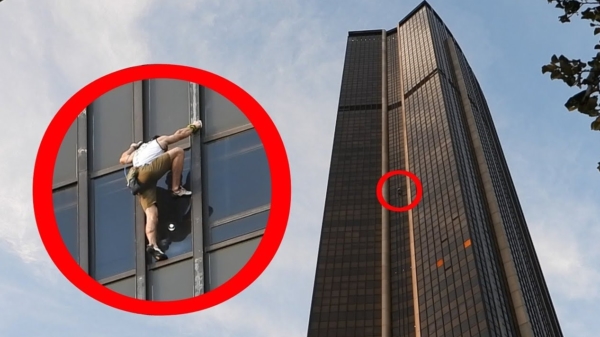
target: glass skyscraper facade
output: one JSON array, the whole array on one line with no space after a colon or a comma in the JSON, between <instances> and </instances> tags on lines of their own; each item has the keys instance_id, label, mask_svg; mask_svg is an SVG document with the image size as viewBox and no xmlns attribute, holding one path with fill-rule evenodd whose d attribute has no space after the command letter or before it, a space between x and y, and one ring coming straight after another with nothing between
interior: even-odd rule
<instances>
[{"instance_id":1,"label":"glass skyscraper facade","mask_svg":"<svg viewBox=\"0 0 600 337\"><path fill-rule=\"evenodd\" d=\"M424 1L393 29L349 32L348 38L313 294L308 331L308 337L394 336L450 337L489 336L554 337L562 334L485 98L472 70L453 36L432 7ZM423 188L423 200L412 210L400 213L385 210L377 200L375 187L383 173L395 170L408 170L420 178ZM386 183L383 193L391 205L400 206L408 205L416 194L415 185L403 176L395 176Z\"/></svg>"},{"instance_id":2,"label":"glass skyscraper facade","mask_svg":"<svg viewBox=\"0 0 600 337\"><path fill-rule=\"evenodd\" d=\"M247 263L261 240L269 215L271 200L271 183L270 172L264 147L253 126L239 109L219 93L194 83L167 79L151 79L123 85L108 92L94 101L74 122L63 140L57 159L54 174L53 198L57 223L65 244L82 269L100 283L117 292L134 298L159 301L184 299L203 294L226 282ZM204 122L200 132L172 146L181 146L185 154L182 185L193 193L192 197L172 198L170 191L170 172L159 180L157 193L158 221L157 229L159 245L170 258L157 262L146 253L145 216L139 203L126 185L125 167L119 163L120 156L131 144L140 140L148 141L156 135L172 134L198 118Z\"/></svg>"}]
</instances>

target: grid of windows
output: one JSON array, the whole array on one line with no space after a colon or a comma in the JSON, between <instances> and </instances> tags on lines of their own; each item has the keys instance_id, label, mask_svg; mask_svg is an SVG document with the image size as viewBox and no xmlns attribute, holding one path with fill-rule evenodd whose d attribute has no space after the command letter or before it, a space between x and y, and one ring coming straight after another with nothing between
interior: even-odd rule
<instances>
[{"instance_id":1,"label":"grid of windows","mask_svg":"<svg viewBox=\"0 0 600 337\"><path fill-rule=\"evenodd\" d=\"M475 242L479 243L473 248L477 253L477 262L479 270L490 327L490 335L499 336L514 335L516 327L510 316L508 290L502 280L503 274L500 257L494 239L493 227L489 211L483 203L485 201L483 190L474 167L476 164L475 159L467 142L467 131L462 124L453 124L456 137L463 141L455 146L460 150L463 163L461 167L461 173L469 183L464 185L465 195L469 196L469 210L477 219L471 227ZM450 113L455 120L461 120L460 109L457 101L456 92L446 81L444 85Z\"/></svg>"},{"instance_id":2,"label":"grid of windows","mask_svg":"<svg viewBox=\"0 0 600 337\"><path fill-rule=\"evenodd\" d=\"M378 336L381 328L381 208L373 191L381 174L381 109L357 109L338 110L338 114L330 170L330 176L326 199L311 313L308 335L312 337L341 336ZM367 36L349 36L339 106L358 106L381 104L381 55L382 35L381 31Z\"/></svg>"},{"instance_id":3,"label":"grid of windows","mask_svg":"<svg viewBox=\"0 0 600 337\"><path fill-rule=\"evenodd\" d=\"M54 174L54 203L57 222L67 248L85 271L110 289L132 297L154 300L172 300L188 298L219 286L240 270L253 254L264 232L270 207L271 188L270 173L263 146L253 127L236 107L220 95L208 89L183 81L161 79L130 83L112 90L97 99L82 113L66 135L60 150ZM137 199L131 195L125 181L126 168L119 164L120 155L134 141L172 133L188 124L197 115L205 122L202 132L172 145L184 148L184 166L181 180L183 187L194 192L190 198L172 198L170 171L157 182L157 206L159 210L157 229L159 245L170 259L158 262L146 254L145 216ZM205 280L204 285L193 281L199 278Z\"/></svg>"},{"instance_id":4,"label":"grid of windows","mask_svg":"<svg viewBox=\"0 0 600 337\"><path fill-rule=\"evenodd\" d=\"M415 336L414 322L415 320L414 313L410 252L408 213L390 212L390 228L391 300L392 336ZM393 33L387 36L387 72L389 108L388 115L389 141L389 170L391 171L405 168L401 98L400 75L397 34ZM405 177L401 176L395 176L388 181L389 187L389 203L396 206L406 205L410 202L406 196L407 187Z\"/></svg>"},{"instance_id":5,"label":"grid of windows","mask_svg":"<svg viewBox=\"0 0 600 337\"><path fill-rule=\"evenodd\" d=\"M463 279L452 270L458 268L460 250L456 247L460 241L456 238L463 235L459 222L460 217L448 219L447 214L454 211L456 217L460 200L456 198L453 183L452 158L448 150L449 140L447 126L443 121L443 107L440 103L441 98L435 84L435 77L430 75L436 68L432 58L431 39L425 10L419 10L413 17L402 24L399 30L402 36L402 64L406 97L406 111L410 169L420 177L424 191L423 200L413 212L413 219L415 231L415 242L417 277L419 295L421 334L429 336L450 335L457 326L468 334L470 327L466 324L460 322L460 307L466 307L465 302L470 300L469 294L463 294ZM469 278L468 271L463 277Z\"/></svg>"},{"instance_id":6,"label":"grid of windows","mask_svg":"<svg viewBox=\"0 0 600 337\"><path fill-rule=\"evenodd\" d=\"M467 86L468 98L471 103L478 133L492 181L501 216L517 271L519 282L522 288L526 307L532 323L532 327L536 335L551 336L562 336L560 328L543 276L518 199L498 138L489 110L481 89L470 67L461 51L457 48L462 72Z\"/></svg>"},{"instance_id":7,"label":"grid of windows","mask_svg":"<svg viewBox=\"0 0 600 337\"><path fill-rule=\"evenodd\" d=\"M515 315L486 193L487 186L479 169L479 146L471 131L452 60L446 43L451 40L459 54L460 71L466 82L468 96L500 211L535 336L561 336L560 330L485 99L470 67L444 23L427 3L423 2L393 30L351 32L348 38L317 266L308 336L381 336L381 329L357 332L355 322L359 309L346 305L351 302L350 289L364 289L356 280L373 279L372 289L380 293L381 267L380 263L381 205L371 204L372 190L380 176L381 156L381 84L381 57L386 57L389 146L389 170L403 169L408 155L409 170L419 176L424 190L422 202L412 211L421 336L519 336ZM391 313L392 336L415 336L415 325L408 217L406 213L390 212ZM406 179L400 176L389 179L389 202L393 205L406 205L415 197L415 187L411 187L412 195L407 195ZM371 310L380 328L381 299L374 299ZM387 40L387 55L381 55L383 37ZM369 247L368 251L355 251L354 247ZM409 144L404 144L404 128ZM368 127L373 127L370 133L363 133ZM402 108L401 95L406 99Z\"/></svg>"},{"instance_id":8,"label":"grid of windows","mask_svg":"<svg viewBox=\"0 0 600 337\"><path fill-rule=\"evenodd\" d=\"M516 334L516 327L511 316L509 293L503 278L503 271L501 265L501 260L494 240L493 227L490 214L486 204L483 188L477 168L477 163L469 137L467 123L461 107L460 97L452 78L453 71L450 66L449 72L441 71L442 87L453 135L459 168L463 183L463 190L466 196L468 211L474 220L470 226L475 242L479 243L473 249L477 254L476 258L482 289L483 299L486 306L486 312L491 336L509 336ZM441 23L432 15L432 27L437 27L438 33L434 42L437 58L444 61L440 64L449 64L449 57L444 43L449 37Z\"/></svg>"},{"instance_id":9,"label":"grid of windows","mask_svg":"<svg viewBox=\"0 0 600 337\"><path fill-rule=\"evenodd\" d=\"M423 8L415 13L412 17L400 26L398 32L400 43L404 82L404 92L406 93L436 68L433 46L431 44L431 33L428 27L428 19L426 10Z\"/></svg>"},{"instance_id":10,"label":"grid of windows","mask_svg":"<svg viewBox=\"0 0 600 337\"><path fill-rule=\"evenodd\" d=\"M379 34L366 36L350 36L348 40L341 87L340 102L340 107L359 106L359 109L369 109L369 105L381 105L381 40L381 32L377 33Z\"/></svg>"},{"instance_id":11,"label":"grid of windows","mask_svg":"<svg viewBox=\"0 0 600 337\"><path fill-rule=\"evenodd\" d=\"M464 247L463 243L470 238L467 216L459 181L456 160L453 152L450 128L446 120L446 114L439 76L435 76L406 99L407 128L411 171L420 178L424 190L422 202L413 210L413 219L415 231L415 245L421 333L428 336L478 336L486 330L485 322L482 327L474 318L483 311L481 300L481 290L472 250Z\"/></svg>"},{"instance_id":12,"label":"grid of windows","mask_svg":"<svg viewBox=\"0 0 600 337\"><path fill-rule=\"evenodd\" d=\"M226 281L244 266L256 248L265 229L270 208L271 192L270 172L264 148L255 130L242 118L237 118L237 123L227 122L228 130L221 125L221 131L206 140L203 148L205 180L205 195L207 212L205 228L205 237L208 266L208 288L214 289Z\"/></svg>"}]
</instances>

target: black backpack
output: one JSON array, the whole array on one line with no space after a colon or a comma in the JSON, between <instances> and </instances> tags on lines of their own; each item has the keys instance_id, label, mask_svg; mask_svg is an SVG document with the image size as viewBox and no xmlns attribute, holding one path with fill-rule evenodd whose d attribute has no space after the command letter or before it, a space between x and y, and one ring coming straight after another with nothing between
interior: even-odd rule
<instances>
[{"instance_id":1,"label":"black backpack","mask_svg":"<svg viewBox=\"0 0 600 337\"><path fill-rule=\"evenodd\" d=\"M137 167L131 167L126 175L126 177L127 185L133 195L136 195L140 193L142 189L142 185L139 182L137 178L139 173Z\"/></svg>"}]
</instances>

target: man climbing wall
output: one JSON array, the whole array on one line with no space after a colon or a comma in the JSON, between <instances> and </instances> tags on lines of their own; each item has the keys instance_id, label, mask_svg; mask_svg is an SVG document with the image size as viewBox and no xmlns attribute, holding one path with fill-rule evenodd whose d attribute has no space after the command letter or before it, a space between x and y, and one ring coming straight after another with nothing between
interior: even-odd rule
<instances>
[{"instance_id":1,"label":"man climbing wall","mask_svg":"<svg viewBox=\"0 0 600 337\"><path fill-rule=\"evenodd\" d=\"M186 127L178 130L173 135L163 136L155 136L151 141L144 143L140 142L131 144L130 148L123 153L120 159L122 165L134 164L127 176L128 184L139 185L139 190L134 190L146 215L146 224L145 229L148 242L147 252L151 254L157 261L167 259L166 254L157 246L157 233L156 228L158 220L157 195L156 191L158 180L170 170L172 174L171 191L173 197L182 197L191 195L191 193L181 186L181 178L184 161L184 152L182 148L176 147L169 149L169 145L176 143L188 137L199 130L202 126L202 121L196 121Z\"/></svg>"}]
</instances>

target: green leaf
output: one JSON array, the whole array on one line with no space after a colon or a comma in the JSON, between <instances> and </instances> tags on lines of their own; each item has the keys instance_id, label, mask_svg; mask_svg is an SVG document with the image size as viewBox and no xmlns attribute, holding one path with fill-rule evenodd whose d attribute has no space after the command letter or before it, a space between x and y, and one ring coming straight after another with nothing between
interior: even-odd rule
<instances>
[{"instance_id":1,"label":"green leaf","mask_svg":"<svg viewBox=\"0 0 600 337\"><path fill-rule=\"evenodd\" d=\"M592 8L588 8L581 13L583 19L593 20L595 16L595 13L590 9Z\"/></svg>"},{"instance_id":2,"label":"green leaf","mask_svg":"<svg viewBox=\"0 0 600 337\"><path fill-rule=\"evenodd\" d=\"M591 129L596 131L600 131L600 117L597 117L595 121L591 123Z\"/></svg>"},{"instance_id":3,"label":"green leaf","mask_svg":"<svg viewBox=\"0 0 600 337\"><path fill-rule=\"evenodd\" d=\"M561 70L555 70L551 72L551 78L552 80L556 79L560 79L564 76L563 75L560 71Z\"/></svg>"},{"instance_id":4,"label":"green leaf","mask_svg":"<svg viewBox=\"0 0 600 337\"><path fill-rule=\"evenodd\" d=\"M598 97L596 96L591 96L593 97L589 97L586 101L585 99L585 106L587 110L596 112L596 109L598 101Z\"/></svg>"},{"instance_id":5,"label":"green leaf","mask_svg":"<svg viewBox=\"0 0 600 337\"><path fill-rule=\"evenodd\" d=\"M552 63L557 63L558 61L558 57L556 55L552 55L551 60Z\"/></svg>"},{"instance_id":6,"label":"green leaf","mask_svg":"<svg viewBox=\"0 0 600 337\"><path fill-rule=\"evenodd\" d=\"M565 23L570 22L570 20L567 15L562 15L564 16L559 16L559 20L561 23Z\"/></svg>"},{"instance_id":7,"label":"green leaf","mask_svg":"<svg viewBox=\"0 0 600 337\"><path fill-rule=\"evenodd\" d=\"M571 65L567 63L566 62L563 66L562 64L562 71L564 75L571 76L573 75L573 69Z\"/></svg>"},{"instance_id":8,"label":"green leaf","mask_svg":"<svg viewBox=\"0 0 600 337\"><path fill-rule=\"evenodd\" d=\"M564 2L565 12L569 14L571 14L575 13L580 9L582 4L580 1L574 0L569 0L571 1L566 1Z\"/></svg>"},{"instance_id":9,"label":"green leaf","mask_svg":"<svg viewBox=\"0 0 600 337\"><path fill-rule=\"evenodd\" d=\"M569 110L567 111L572 111L577 110L582 102L584 97L585 97L586 91L584 90L577 94L568 99L569 100L565 103L565 107Z\"/></svg>"},{"instance_id":10,"label":"green leaf","mask_svg":"<svg viewBox=\"0 0 600 337\"><path fill-rule=\"evenodd\" d=\"M597 108L597 97L590 97L586 99L585 99L579 104L578 111L591 117L595 117L599 115Z\"/></svg>"},{"instance_id":11,"label":"green leaf","mask_svg":"<svg viewBox=\"0 0 600 337\"><path fill-rule=\"evenodd\" d=\"M566 84L571 87L575 85L576 83L576 82L575 78L571 77L568 77L563 79Z\"/></svg>"},{"instance_id":12,"label":"green leaf","mask_svg":"<svg viewBox=\"0 0 600 337\"><path fill-rule=\"evenodd\" d=\"M557 66L553 64L550 64L542 66L542 73L544 74L548 72L551 72L557 69Z\"/></svg>"},{"instance_id":13,"label":"green leaf","mask_svg":"<svg viewBox=\"0 0 600 337\"><path fill-rule=\"evenodd\" d=\"M595 28L594 31L594 35L596 35L600 33L600 28Z\"/></svg>"}]
</instances>

